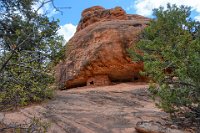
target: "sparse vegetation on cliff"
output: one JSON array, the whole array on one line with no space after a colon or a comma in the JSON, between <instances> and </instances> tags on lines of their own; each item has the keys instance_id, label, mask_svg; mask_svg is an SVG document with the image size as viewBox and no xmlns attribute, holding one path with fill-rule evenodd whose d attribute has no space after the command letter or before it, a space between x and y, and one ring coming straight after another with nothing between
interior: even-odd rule
<instances>
[{"instance_id":1,"label":"sparse vegetation on cliff","mask_svg":"<svg viewBox=\"0 0 200 133\"><path fill-rule=\"evenodd\" d=\"M158 98L159 100L158 106L162 108L166 111L176 116L177 112L187 112L187 117L192 118L192 120L199 120L200 116L200 53L200 23L191 19L190 14L191 8L183 6L178 7L175 5L168 5L166 10L162 7L154 10L154 14L155 19L152 20L147 28L146 27L141 36L141 39L137 45L136 49L142 52L142 56L135 53L136 52L131 52L133 56L135 61L140 60L144 61L144 66L145 72L141 72L150 77L151 81L151 85L150 90L155 98Z\"/></svg>"}]
</instances>

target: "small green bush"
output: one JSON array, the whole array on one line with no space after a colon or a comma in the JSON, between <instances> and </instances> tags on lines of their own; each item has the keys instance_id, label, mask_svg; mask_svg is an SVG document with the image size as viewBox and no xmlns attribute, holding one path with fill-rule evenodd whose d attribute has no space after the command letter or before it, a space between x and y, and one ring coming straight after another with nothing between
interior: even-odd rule
<instances>
[{"instance_id":1,"label":"small green bush","mask_svg":"<svg viewBox=\"0 0 200 133\"><path fill-rule=\"evenodd\" d=\"M33 117L30 122L22 125L11 124L9 125L1 124L0 122L0 132L4 132L8 133L6 132L21 133L46 133L49 127L51 126L50 123L42 121L40 118Z\"/></svg>"}]
</instances>

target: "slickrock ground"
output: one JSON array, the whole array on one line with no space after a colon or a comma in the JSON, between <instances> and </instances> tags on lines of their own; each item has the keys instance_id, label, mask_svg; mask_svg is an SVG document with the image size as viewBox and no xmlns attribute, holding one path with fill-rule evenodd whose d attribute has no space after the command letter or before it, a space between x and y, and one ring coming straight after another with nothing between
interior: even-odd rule
<instances>
[{"instance_id":1,"label":"slickrock ground","mask_svg":"<svg viewBox=\"0 0 200 133\"><path fill-rule=\"evenodd\" d=\"M147 85L142 83L122 83L114 85L101 87L86 87L71 89L72 90L57 91L57 94L54 99L48 102L41 105L36 105L28 107L15 112L0 113L0 122L5 124L9 124L13 123L17 124L21 124L25 123L30 120L31 117L39 117L51 124L51 126L48 130L49 133L135 133L135 127L138 121L148 121L153 120L165 124L165 120L168 116L167 114L155 107L153 101L149 97L147 91Z\"/></svg>"}]
</instances>

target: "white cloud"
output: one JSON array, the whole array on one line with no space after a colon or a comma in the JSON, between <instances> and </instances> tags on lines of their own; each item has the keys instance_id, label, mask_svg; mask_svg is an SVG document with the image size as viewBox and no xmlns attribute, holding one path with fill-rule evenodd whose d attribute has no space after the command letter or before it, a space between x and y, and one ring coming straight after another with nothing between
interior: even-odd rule
<instances>
[{"instance_id":1,"label":"white cloud","mask_svg":"<svg viewBox=\"0 0 200 133\"><path fill-rule=\"evenodd\" d=\"M200 21L200 15L193 18L196 19L194 20Z\"/></svg>"},{"instance_id":2,"label":"white cloud","mask_svg":"<svg viewBox=\"0 0 200 133\"><path fill-rule=\"evenodd\" d=\"M137 14L139 14L145 16L150 16L152 13L152 9L157 8L161 6L166 7L167 3L174 4L179 5L177 6L184 5L189 6L193 9L192 10L197 12L198 14L195 18L195 19L200 20L200 1L198 0L136 0L134 3L134 5L132 9L135 9Z\"/></svg>"},{"instance_id":3,"label":"white cloud","mask_svg":"<svg viewBox=\"0 0 200 133\"><path fill-rule=\"evenodd\" d=\"M70 23L68 24L66 24L62 26L61 25L59 31L58 29L58 34L63 35L66 42L70 40L69 39L73 36L76 31L76 27L78 27Z\"/></svg>"}]
</instances>

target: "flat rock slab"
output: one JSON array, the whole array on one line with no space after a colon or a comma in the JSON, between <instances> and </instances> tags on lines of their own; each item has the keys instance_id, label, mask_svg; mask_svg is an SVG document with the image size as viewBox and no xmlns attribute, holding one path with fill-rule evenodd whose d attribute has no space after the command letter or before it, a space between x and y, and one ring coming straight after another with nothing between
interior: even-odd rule
<instances>
[{"instance_id":1,"label":"flat rock slab","mask_svg":"<svg viewBox=\"0 0 200 133\"><path fill-rule=\"evenodd\" d=\"M152 100L149 98L147 90L148 85L141 83L122 83L116 85L100 87L85 87L72 89L70 90L58 91L54 99L40 105L36 105L24 108L14 112L4 112L0 113L0 122L6 124L24 124L29 122L31 118L36 117L48 122L52 125L50 127L48 130L49 133L132 133L136 132L135 127L138 121L152 121L150 120L158 121L161 123L166 123L162 118L168 117L168 115L157 108L155 106Z\"/></svg>"}]
</instances>

